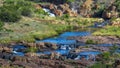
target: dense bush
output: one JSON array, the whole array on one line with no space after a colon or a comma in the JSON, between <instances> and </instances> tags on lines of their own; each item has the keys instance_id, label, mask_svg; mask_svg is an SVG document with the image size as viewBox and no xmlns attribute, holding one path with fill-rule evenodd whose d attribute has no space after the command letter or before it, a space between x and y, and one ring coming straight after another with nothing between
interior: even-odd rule
<instances>
[{"instance_id":1,"label":"dense bush","mask_svg":"<svg viewBox=\"0 0 120 68\"><path fill-rule=\"evenodd\" d=\"M62 20L64 20L70 18L69 14L65 14L59 18Z\"/></svg>"},{"instance_id":2,"label":"dense bush","mask_svg":"<svg viewBox=\"0 0 120 68\"><path fill-rule=\"evenodd\" d=\"M118 10L120 11L120 0L116 0L115 5L116 5Z\"/></svg>"},{"instance_id":3,"label":"dense bush","mask_svg":"<svg viewBox=\"0 0 120 68\"><path fill-rule=\"evenodd\" d=\"M66 2L74 2L76 0L66 0Z\"/></svg>"},{"instance_id":4,"label":"dense bush","mask_svg":"<svg viewBox=\"0 0 120 68\"><path fill-rule=\"evenodd\" d=\"M31 9L30 9L26 7L24 7L23 9L22 7L21 14L21 15L30 17L32 13Z\"/></svg>"},{"instance_id":5,"label":"dense bush","mask_svg":"<svg viewBox=\"0 0 120 68\"><path fill-rule=\"evenodd\" d=\"M14 22L18 21L21 17L19 12L11 10L5 9L5 8L1 11L0 12L0 20L4 22Z\"/></svg>"},{"instance_id":6,"label":"dense bush","mask_svg":"<svg viewBox=\"0 0 120 68\"><path fill-rule=\"evenodd\" d=\"M4 22L14 22L18 21L21 17L21 15L26 16L31 16L33 7L31 2L24 0L5 0L4 3L5 4L1 7L0 8L1 9L0 12L0 20Z\"/></svg>"},{"instance_id":7,"label":"dense bush","mask_svg":"<svg viewBox=\"0 0 120 68\"><path fill-rule=\"evenodd\" d=\"M45 15L50 15L48 13L41 9L36 9L35 12L37 14L39 14L42 15L40 14Z\"/></svg>"},{"instance_id":8,"label":"dense bush","mask_svg":"<svg viewBox=\"0 0 120 68\"><path fill-rule=\"evenodd\" d=\"M102 54L104 60L109 60L110 58L110 52L105 52L103 53Z\"/></svg>"}]
</instances>

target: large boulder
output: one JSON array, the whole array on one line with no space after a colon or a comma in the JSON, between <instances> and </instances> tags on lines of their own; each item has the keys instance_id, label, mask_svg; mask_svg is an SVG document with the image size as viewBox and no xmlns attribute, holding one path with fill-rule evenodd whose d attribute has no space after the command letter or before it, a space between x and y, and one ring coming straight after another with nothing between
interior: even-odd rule
<instances>
[{"instance_id":1,"label":"large boulder","mask_svg":"<svg viewBox=\"0 0 120 68\"><path fill-rule=\"evenodd\" d=\"M14 50L11 48L7 47L3 47L3 52L7 52L10 53Z\"/></svg>"},{"instance_id":2,"label":"large boulder","mask_svg":"<svg viewBox=\"0 0 120 68\"><path fill-rule=\"evenodd\" d=\"M41 9L42 8L40 4L36 4L33 6L37 9Z\"/></svg>"},{"instance_id":3,"label":"large boulder","mask_svg":"<svg viewBox=\"0 0 120 68\"><path fill-rule=\"evenodd\" d=\"M56 16L62 16L63 14L64 13L60 10L54 9L54 11L52 12L54 12Z\"/></svg>"},{"instance_id":4,"label":"large boulder","mask_svg":"<svg viewBox=\"0 0 120 68\"><path fill-rule=\"evenodd\" d=\"M50 59L59 59L60 55L59 53L52 52L50 56Z\"/></svg>"},{"instance_id":5,"label":"large boulder","mask_svg":"<svg viewBox=\"0 0 120 68\"><path fill-rule=\"evenodd\" d=\"M30 53L26 53L25 56L30 57L32 57L39 56L35 53L34 53L28 52Z\"/></svg>"},{"instance_id":6,"label":"large boulder","mask_svg":"<svg viewBox=\"0 0 120 68\"><path fill-rule=\"evenodd\" d=\"M113 65L113 68L119 68L120 66L120 59L116 59Z\"/></svg>"},{"instance_id":7,"label":"large boulder","mask_svg":"<svg viewBox=\"0 0 120 68\"><path fill-rule=\"evenodd\" d=\"M27 57L15 56L11 59L13 62L17 61L24 62L28 62L28 58Z\"/></svg>"},{"instance_id":8,"label":"large boulder","mask_svg":"<svg viewBox=\"0 0 120 68\"><path fill-rule=\"evenodd\" d=\"M51 43L45 43L46 48L53 49L57 49L57 47L58 49L57 44Z\"/></svg>"},{"instance_id":9,"label":"large boulder","mask_svg":"<svg viewBox=\"0 0 120 68\"><path fill-rule=\"evenodd\" d=\"M38 42L40 43L36 43L36 47L40 49L43 48L45 48L45 43L43 42Z\"/></svg>"},{"instance_id":10,"label":"large boulder","mask_svg":"<svg viewBox=\"0 0 120 68\"><path fill-rule=\"evenodd\" d=\"M120 19L115 19L117 20L111 21L111 25L114 26L119 27L120 25Z\"/></svg>"},{"instance_id":11,"label":"large boulder","mask_svg":"<svg viewBox=\"0 0 120 68\"><path fill-rule=\"evenodd\" d=\"M36 43L26 43L25 45L29 47L36 47Z\"/></svg>"},{"instance_id":12,"label":"large boulder","mask_svg":"<svg viewBox=\"0 0 120 68\"><path fill-rule=\"evenodd\" d=\"M110 7L103 12L102 17L106 19L109 19L115 17L116 19L119 15L119 14L116 9L116 6L112 5Z\"/></svg>"}]
</instances>

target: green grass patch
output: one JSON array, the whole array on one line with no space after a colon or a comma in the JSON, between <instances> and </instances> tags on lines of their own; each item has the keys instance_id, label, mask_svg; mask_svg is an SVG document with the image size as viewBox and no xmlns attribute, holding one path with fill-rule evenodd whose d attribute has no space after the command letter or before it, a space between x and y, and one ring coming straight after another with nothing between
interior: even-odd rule
<instances>
[{"instance_id":1,"label":"green grass patch","mask_svg":"<svg viewBox=\"0 0 120 68\"><path fill-rule=\"evenodd\" d=\"M110 26L105 26L107 27L94 32L93 35L104 35L107 36L105 35L116 36L120 36L120 27Z\"/></svg>"}]
</instances>

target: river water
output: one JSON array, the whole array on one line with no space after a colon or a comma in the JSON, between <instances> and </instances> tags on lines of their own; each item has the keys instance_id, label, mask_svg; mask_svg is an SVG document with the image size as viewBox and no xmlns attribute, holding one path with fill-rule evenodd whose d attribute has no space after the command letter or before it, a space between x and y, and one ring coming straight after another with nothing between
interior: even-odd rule
<instances>
[{"instance_id":1,"label":"river water","mask_svg":"<svg viewBox=\"0 0 120 68\"><path fill-rule=\"evenodd\" d=\"M94 30L90 31L92 30L88 31L89 30L85 31L84 30L82 31L67 32L65 32L56 37L54 37L46 39L40 40L36 40L36 42L34 43L44 42L57 44L58 48L56 50L52 51L37 52L36 54L46 54L48 55L52 53L53 52L59 53L60 55L64 55L68 58L74 59L77 60L84 56L87 60L88 59L90 58L89 56L91 55L94 59L95 61L95 56L99 54L101 54L101 52L99 51L84 51L76 54L76 57L72 58L70 57L75 56L74 54L70 54L70 51L73 50L78 46L79 46L81 45L77 45L77 41L73 39L72 40L67 38L72 37L80 37L91 36L91 35L93 31ZM21 49L25 49L28 48L23 45L16 45L14 46L13 47L13 54L19 56L23 56L26 54L23 52L21 52ZM98 29L96 28L101 28L109 24L109 23L108 19L107 21L105 21L101 23L95 23L92 27L91 25L90 30L91 28ZM49 9L43 8L43 9L46 13L47 11L50 17L55 17L55 14L51 13ZM112 46L112 44L99 44L96 46ZM83 45L84 44L86 43L79 43Z\"/></svg>"}]
</instances>

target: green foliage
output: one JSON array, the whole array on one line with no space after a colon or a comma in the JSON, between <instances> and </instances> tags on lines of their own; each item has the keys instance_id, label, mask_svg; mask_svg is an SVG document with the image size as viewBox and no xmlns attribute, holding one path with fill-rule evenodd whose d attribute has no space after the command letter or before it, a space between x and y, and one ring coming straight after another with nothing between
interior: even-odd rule
<instances>
[{"instance_id":1,"label":"green foliage","mask_svg":"<svg viewBox=\"0 0 120 68\"><path fill-rule=\"evenodd\" d=\"M106 35L104 36L109 35L116 36L120 36L120 27L110 26L106 26L106 29L101 29L97 31L94 32L93 35Z\"/></svg>"},{"instance_id":2,"label":"green foliage","mask_svg":"<svg viewBox=\"0 0 120 68\"><path fill-rule=\"evenodd\" d=\"M86 44L97 44L99 42L89 39L86 41Z\"/></svg>"},{"instance_id":3,"label":"green foliage","mask_svg":"<svg viewBox=\"0 0 120 68\"><path fill-rule=\"evenodd\" d=\"M11 9L12 10L6 9L10 7L8 6L9 7L4 6L6 7L3 6L1 9L0 14L0 20L4 22L14 22L18 21L21 17L19 12L17 11L15 11Z\"/></svg>"},{"instance_id":4,"label":"green foliage","mask_svg":"<svg viewBox=\"0 0 120 68\"><path fill-rule=\"evenodd\" d=\"M69 14L65 14L59 18L62 20L64 20L70 18Z\"/></svg>"},{"instance_id":5,"label":"green foliage","mask_svg":"<svg viewBox=\"0 0 120 68\"><path fill-rule=\"evenodd\" d=\"M21 13L21 15L30 17L32 13L31 9L27 7L23 7Z\"/></svg>"},{"instance_id":6,"label":"green foliage","mask_svg":"<svg viewBox=\"0 0 120 68\"><path fill-rule=\"evenodd\" d=\"M88 68L106 68L106 65L101 63L102 62L97 62L99 63L96 63L90 67Z\"/></svg>"},{"instance_id":7,"label":"green foliage","mask_svg":"<svg viewBox=\"0 0 120 68\"><path fill-rule=\"evenodd\" d=\"M0 20L4 22L14 22L18 21L21 17L21 15L26 16L31 16L32 12L33 9L34 11L34 9L31 2L23 0L5 0L4 3L5 4L1 7L0 8L1 9L0 12Z\"/></svg>"},{"instance_id":8,"label":"green foliage","mask_svg":"<svg viewBox=\"0 0 120 68\"><path fill-rule=\"evenodd\" d=\"M66 2L74 2L76 0L66 0Z\"/></svg>"},{"instance_id":9,"label":"green foliage","mask_svg":"<svg viewBox=\"0 0 120 68\"><path fill-rule=\"evenodd\" d=\"M90 67L87 68L113 68L112 65L104 64L102 62L98 62L96 63Z\"/></svg>"},{"instance_id":10,"label":"green foliage","mask_svg":"<svg viewBox=\"0 0 120 68\"><path fill-rule=\"evenodd\" d=\"M120 0L116 0L114 4L117 6L117 10L118 10L120 16Z\"/></svg>"},{"instance_id":11,"label":"green foliage","mask_svg":"<svg viewBox=\"0 0 120 68\"><path fill-rule=\"evenodd\" d=\"M48 13L41 9L36 9L35 12L36 14L43 15L48 15Z\"/></svg>"},{"instance_id":12,"label":"green foliage","mask_svg":"<svg viewBox=\"0 0 120 68\"><path fill-rule=\"evenodd\" d=\"M112 54L116 53L115 52L119 47L115 45L113 45L110 49L110 53Z\"/></svg>"},{"instance_id":13,"label":"green foliage","mask_svg":"<svg viewBox=\"0 0 120 68\"><path fill-rule=\"evenodd\" d=\"M105 52L101 55L103 55L103 59L108 60L110 59L110 54L111 56L110 52Z\"/></svg>"},{"instance_id":14,"label":"green foliage","mask_svg":"<svg viewBox=\"0 0 120 68\"><path fill-rule=\"evenodd\" d=\"M18 21L21 17L21 15L26 16L31 16L33 8L32 3L28 1L22 0L5 0L4 3L5 4L1 7L0 8L1 9L0 12L0 20L4 22L14 22Z\"/></svg>"},{"instance_id":15,"label":"green foliage","mask_svg":"<svg viewBox=\"0 0 120 68\"><path fill-rule=\"evenodd\" d=\"M34 47L30 47L25 51L28 52L33 52L33 53L38 51L38 48Z\"/></svg>"},{"instance_id":16,"label":"green foliage","mask_svg":"<svg viewBox=\"0 0 120 68\"><path fill-rule=\"evenodd\" d=\"M117 18L116 17L112 17L110 20L111 22L116 20Z\"/></svg>"},{"instance_id":17,"label":"green foliage","mask_svg":"<svg viewBox=\"0 0 120 68\"><path fill-rule=\"evenodd\" d=\"M5 0L4 3L4 5L15 5L19 8L20 7L32 7L32 3L28 1L24 0Z\"/></svg>"}]
</instances>

